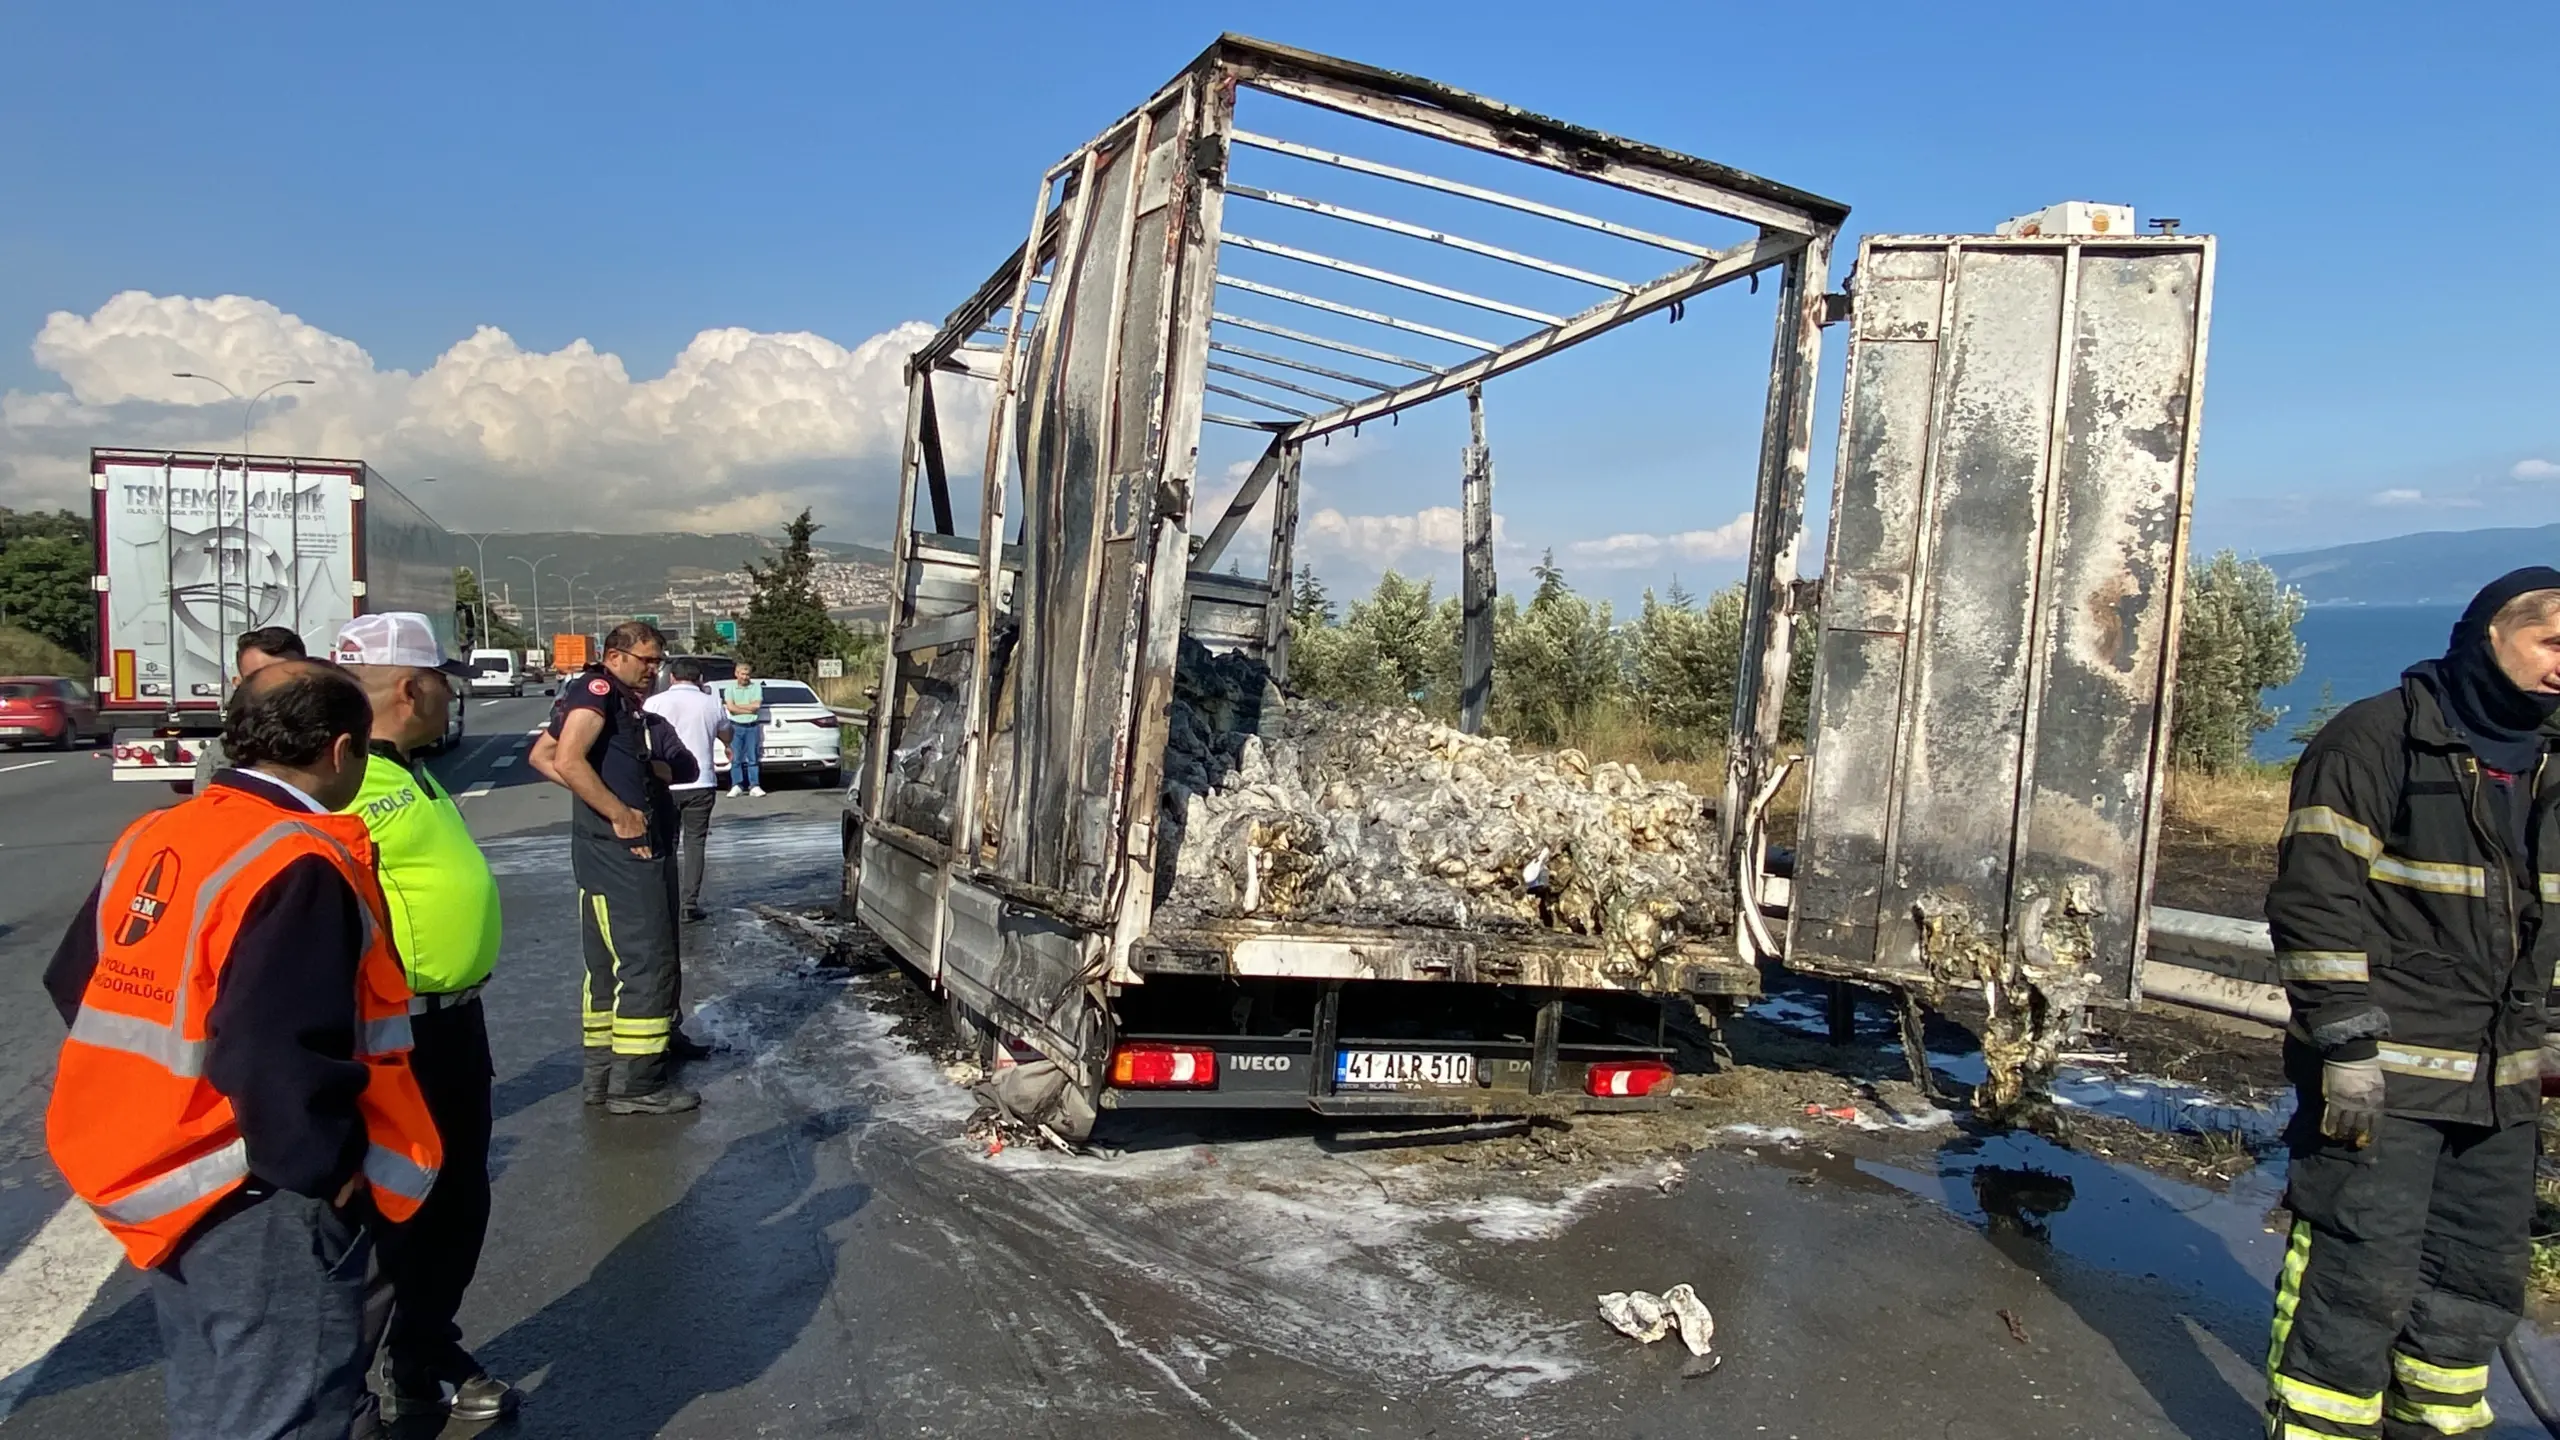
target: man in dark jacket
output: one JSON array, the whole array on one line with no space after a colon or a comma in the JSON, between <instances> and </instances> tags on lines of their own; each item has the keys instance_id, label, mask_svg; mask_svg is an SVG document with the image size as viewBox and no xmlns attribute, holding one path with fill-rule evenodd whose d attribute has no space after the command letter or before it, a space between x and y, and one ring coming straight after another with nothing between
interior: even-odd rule
<instances>
[{"instance_id":1,"label":"man in dark jacket","mask_svg":"<svg viewBox=\"0 0 2560 1440\"><path fill-rule=\"evenodd\" d=\"M2488 1428L2487 1363L2521 1313L2528 1259L2541 1076L2560 1070L2560 1057L2547 1056L2545 1012L2560 924L2543 933L2546 906L2560 919L2560 767L2546 762L2560 696L2560 570L2530 566L2483 588L2455 627L2445 656L2410 667L2397 689L2352 704L2319 732L2298 764L2267 912L2292 1011L2284 1053L2298 1093L2288 1203L2295 1220L2279 1285L2269 1365L2273 1436L2440 1436Z\"/></svg>"}]
</instances>

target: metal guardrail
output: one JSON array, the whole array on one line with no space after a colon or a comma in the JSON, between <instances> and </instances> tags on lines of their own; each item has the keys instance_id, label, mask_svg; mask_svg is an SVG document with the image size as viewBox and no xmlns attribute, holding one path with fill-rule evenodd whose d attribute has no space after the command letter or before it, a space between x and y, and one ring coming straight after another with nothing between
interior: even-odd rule
<instances>
[{"instance_id":1,"label":"metal guardrail","mask_svg":"<svg viewBox=\"0 0 2560 1440\"><path fill-rule=\"evenodd\" d=\"M2157 906L2152 911L2149 949L2141 972L2144 996L2281 1026L2291 1018L2275 962L2268 926L2263 922Z\"/></svg>"}]
</instances>

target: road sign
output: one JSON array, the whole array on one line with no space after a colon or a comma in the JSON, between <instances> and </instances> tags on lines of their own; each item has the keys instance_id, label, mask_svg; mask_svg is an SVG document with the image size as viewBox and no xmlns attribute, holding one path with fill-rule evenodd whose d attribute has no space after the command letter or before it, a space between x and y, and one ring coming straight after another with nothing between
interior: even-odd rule
<instances>
[{"instance_id":1,"label":"road sign","mask_svg":"<svg viewBox=\"0 0 2560 1440\"><path fill-rule=\"evenodd\" d=\"M639 622L654 626L661 624L661 615L654 613L635 614L632 618Z\"/></svg>"},{"instance_id":2,"label":"road sign","mask_svg":"<svg viewBox=\"0 0 2560 1440\"><path fill-rule=\"evenodd\" d=\"M823 679L832 679L841 678L843 674L843 660L830 657L817 660L817 677Z\"/></svg>"},{"instance_id":3,"label":"road sign","mask_svg":"<svg viewBox=\"0 0 2560 1440\"><path fill-rule=\"evenodd\" d=\"M717 621L715 627L723 642L735 643L738 637L738 622L733 619L722 619Z\"/></svg>"}]
</instances>

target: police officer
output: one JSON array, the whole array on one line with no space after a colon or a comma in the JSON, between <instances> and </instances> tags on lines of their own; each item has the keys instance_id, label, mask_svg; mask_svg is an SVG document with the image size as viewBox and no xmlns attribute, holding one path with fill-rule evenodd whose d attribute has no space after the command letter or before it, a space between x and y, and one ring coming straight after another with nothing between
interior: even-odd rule
<instances>
[{"instance_id":1,"label":"police officer","mask_svg":"<svg viewBox=\"0 0 2560 1440\"><path fill-rule=\"evenodd\" d=\"M2351 705L2320 730L2298 763L2267 913L2292 1011L2284 1057L2299 1094L2287 1202L2295 1221L2279 1283L2269 1368L2272 1437L2411 1437L2485 1430L2494 1423L2486 1395L2489 1359L2520 1317L2529 1263L2541 1078L2555 1070L2545 1014L2560 925L2560 769L2547 758L2560 699L2560 570L2530 566L2484 587L2454 629L2445 655L2410 667L2398 688Z\"/></svg>"},{"instance_id":2,"label":"police officer","mask_svg":"<svg viewBox=\"0 0 2560 1440\"><path fill-rule=\"evenodd\" d=\"M571 849L587 963L582 1013L587 1101L618 1115L679 1113L699 1106L699 1094L675 1081L669 1071L679 992L673 811L655 764L693 768L677 742L674 755L655 758L643 700L665 655L665 639L653 626L633 620L608 633L600 661L564 685L547 733L551 743L535 747L536 767L572 793Z\"/></svg>"},{"instance_id":3,"label":"police officer","mask_svg":"<svg viewBox=\"0 0 2560 1440\"><path fill-rule=\"evenodd\" d=\"M392 1421L445 1414L469 1421L495 1419L514 1406L516 1391L491 1375L463 1348L455 1316L478 1265L489 1221L493 1067L481 997L502 940L499 895L489 866L451 795L412 756L443 737L453 693L444 676L468 673L468 667L446 656L424 614L395 612L358 617L340 629L331 656L365 687L373 712L371 747L361 787L344 811L362 820L373 840L393 938L411 986L412 1067L444 1145L439 1183L415 1217L381 1232L380 1254L392 1301L379 1378L382 1415Z\"/></svg>"}]
</instances>

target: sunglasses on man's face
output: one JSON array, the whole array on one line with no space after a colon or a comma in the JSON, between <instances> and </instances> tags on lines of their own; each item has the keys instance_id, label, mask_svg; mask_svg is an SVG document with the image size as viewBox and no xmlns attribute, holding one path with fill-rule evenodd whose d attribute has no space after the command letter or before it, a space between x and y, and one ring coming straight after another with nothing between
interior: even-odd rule
<instances>
[{"instance_id":1,"label":"sunglasses on man's face","mask_svg":"<svg viewBox=\"0 0 2560 1440\"><path fill-rule=\"evenodd\" d=\"M654 667L662 665L665 660L664 654L643 654L636 652L620 651L608 653L620 653L647 666Z\"/></svg>"}]
</instances>

